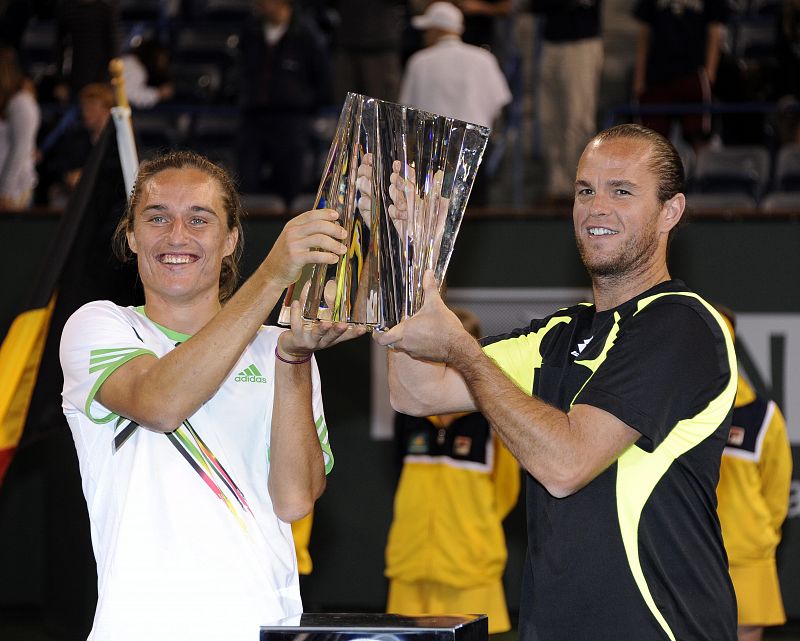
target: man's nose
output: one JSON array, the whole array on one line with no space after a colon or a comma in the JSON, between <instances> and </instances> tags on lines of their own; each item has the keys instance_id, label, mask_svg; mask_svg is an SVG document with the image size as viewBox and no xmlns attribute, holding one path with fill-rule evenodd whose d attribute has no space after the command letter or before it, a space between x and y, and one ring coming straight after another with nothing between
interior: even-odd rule
<instances>
[{"instance_id":1,"label":"man's nose","mask_svg":"<svg viewBox=\"0 0 800 641\"><path fill-rule=\"evenodd\" d=\"M172 222L169 228L168 237L168 241L172 244L182 244L186 239L188 231L185 224L180 218L176 218Z\"/></svg>"},{"instance_id":2,"label":"man's nose","mask_svg":"<svg viewBox=\"0 0 800 641\"><path fill-rule=\"evenodd\" d=\"M609 199L607 195L601 192L596 192L592 197L590 205L590 213L593 215L604 215L608 213L609 209Z\"/></svg>"}]
</instances>

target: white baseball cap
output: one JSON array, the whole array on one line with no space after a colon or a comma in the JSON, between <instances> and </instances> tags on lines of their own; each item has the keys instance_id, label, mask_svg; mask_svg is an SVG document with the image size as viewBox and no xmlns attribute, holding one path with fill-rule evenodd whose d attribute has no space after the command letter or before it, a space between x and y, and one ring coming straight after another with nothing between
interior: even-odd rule
<instances>
[{"instance_id":1,"label":"white baseball cap","mask_svg":"<svg viewBox=\"0 0 800 641\"><path fill-rule=\"evenodd\" d=\"M449 32L460 34L464 32L463 15L461 10L450 2L438 1L430 4L423 14L411 18L411 24L414 28L423 30L434 28Z\"/></svg>"}]
</instances>

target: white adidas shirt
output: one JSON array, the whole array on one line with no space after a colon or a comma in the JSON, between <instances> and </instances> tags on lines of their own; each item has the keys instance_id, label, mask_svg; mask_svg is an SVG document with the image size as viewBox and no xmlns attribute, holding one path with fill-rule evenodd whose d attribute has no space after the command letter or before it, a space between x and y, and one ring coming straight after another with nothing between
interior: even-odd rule
<instances>
[{"instance_id":1,"label":"white adidas shirt","mask_svg":"<svg viewBox=\"0 0 800 641\"><path fill-rule=\"evenodd\" d=\"M194 640L257 641L260 626L302 612L291 527L276 518L267 489L268 451L273 400L274 351L281 329L262 326L214 397L170 435L151 431L118 417L94 399L99 386L117 367L143 352L162 357L187 337L161 327L144 317L142 309L122 308L105 300L84 305L65 323L60 354L64 373L63 408L75 441L91 524L92 541L98 568L98 602L90 641ZM313 411L325 456L326 473L332 466L316 365L313 361Z\"/></svg>"}]
</instances>

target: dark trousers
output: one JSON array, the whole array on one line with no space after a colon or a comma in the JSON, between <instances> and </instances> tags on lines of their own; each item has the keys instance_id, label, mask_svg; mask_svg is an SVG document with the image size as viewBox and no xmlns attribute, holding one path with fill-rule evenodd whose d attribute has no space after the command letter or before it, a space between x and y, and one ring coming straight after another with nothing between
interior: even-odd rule
<instances>
[{"instance_id":1,"label":"dark trousers","mask_svg":"<svg viewBox=\"0 0 800 641\"><path fill-rule=\"evenodd\" d=\"M678 77L664 83L649 85L638 99L641 105L652 104L711 103L711 97L710 84L703 69L692 73ZM711 117L709 113L693 113L680 116L680 120L684 138L689 142L695 144L707 139L711 132ZM648 114L641 117L642 124L669 138L671 123L675 117L669 114Z\"/></svg>"},{"instance_id":2,"label":"dark trousers","mask_svg":"<svg viewBox=\"0 0 800 641\"><path fill-rule=\"evenodd\" d=\"M240 130L238 170L241 182L241 190L246 193L276 193L283 197L287 202L305 190L311 189L311 168L313 164L313 152L310 142L310 118L306 115L250 111L244 113Z\"/></svg>"}]
</instances>

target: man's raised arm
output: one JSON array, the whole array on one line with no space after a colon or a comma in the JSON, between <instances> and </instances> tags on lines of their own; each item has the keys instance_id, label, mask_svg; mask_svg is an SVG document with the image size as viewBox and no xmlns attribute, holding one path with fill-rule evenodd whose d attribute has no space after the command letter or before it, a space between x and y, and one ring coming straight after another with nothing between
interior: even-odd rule
<instances>
[{"instance_id":1,"label":"man's raised arm","mask_svg":"<svg viewBox=\"0 0 800 641\"><path fill-rule=\"evenodd\" d=\"M554 496L561 497L572 494L587 484L610 465L640 437L639 433L608 412L588 405L575 405L568 414L523 391L486 355L478 342L464 329L459 320L441 301L432 271L425 273L425 304L415 315L375 339L379 342L406 354L394 354L390 360L390 391L393 406L401 412L421 415L477 409L483 413L522 466ZM417 358L436 362L427 363Z\"/></svg>"}]
</instances>

